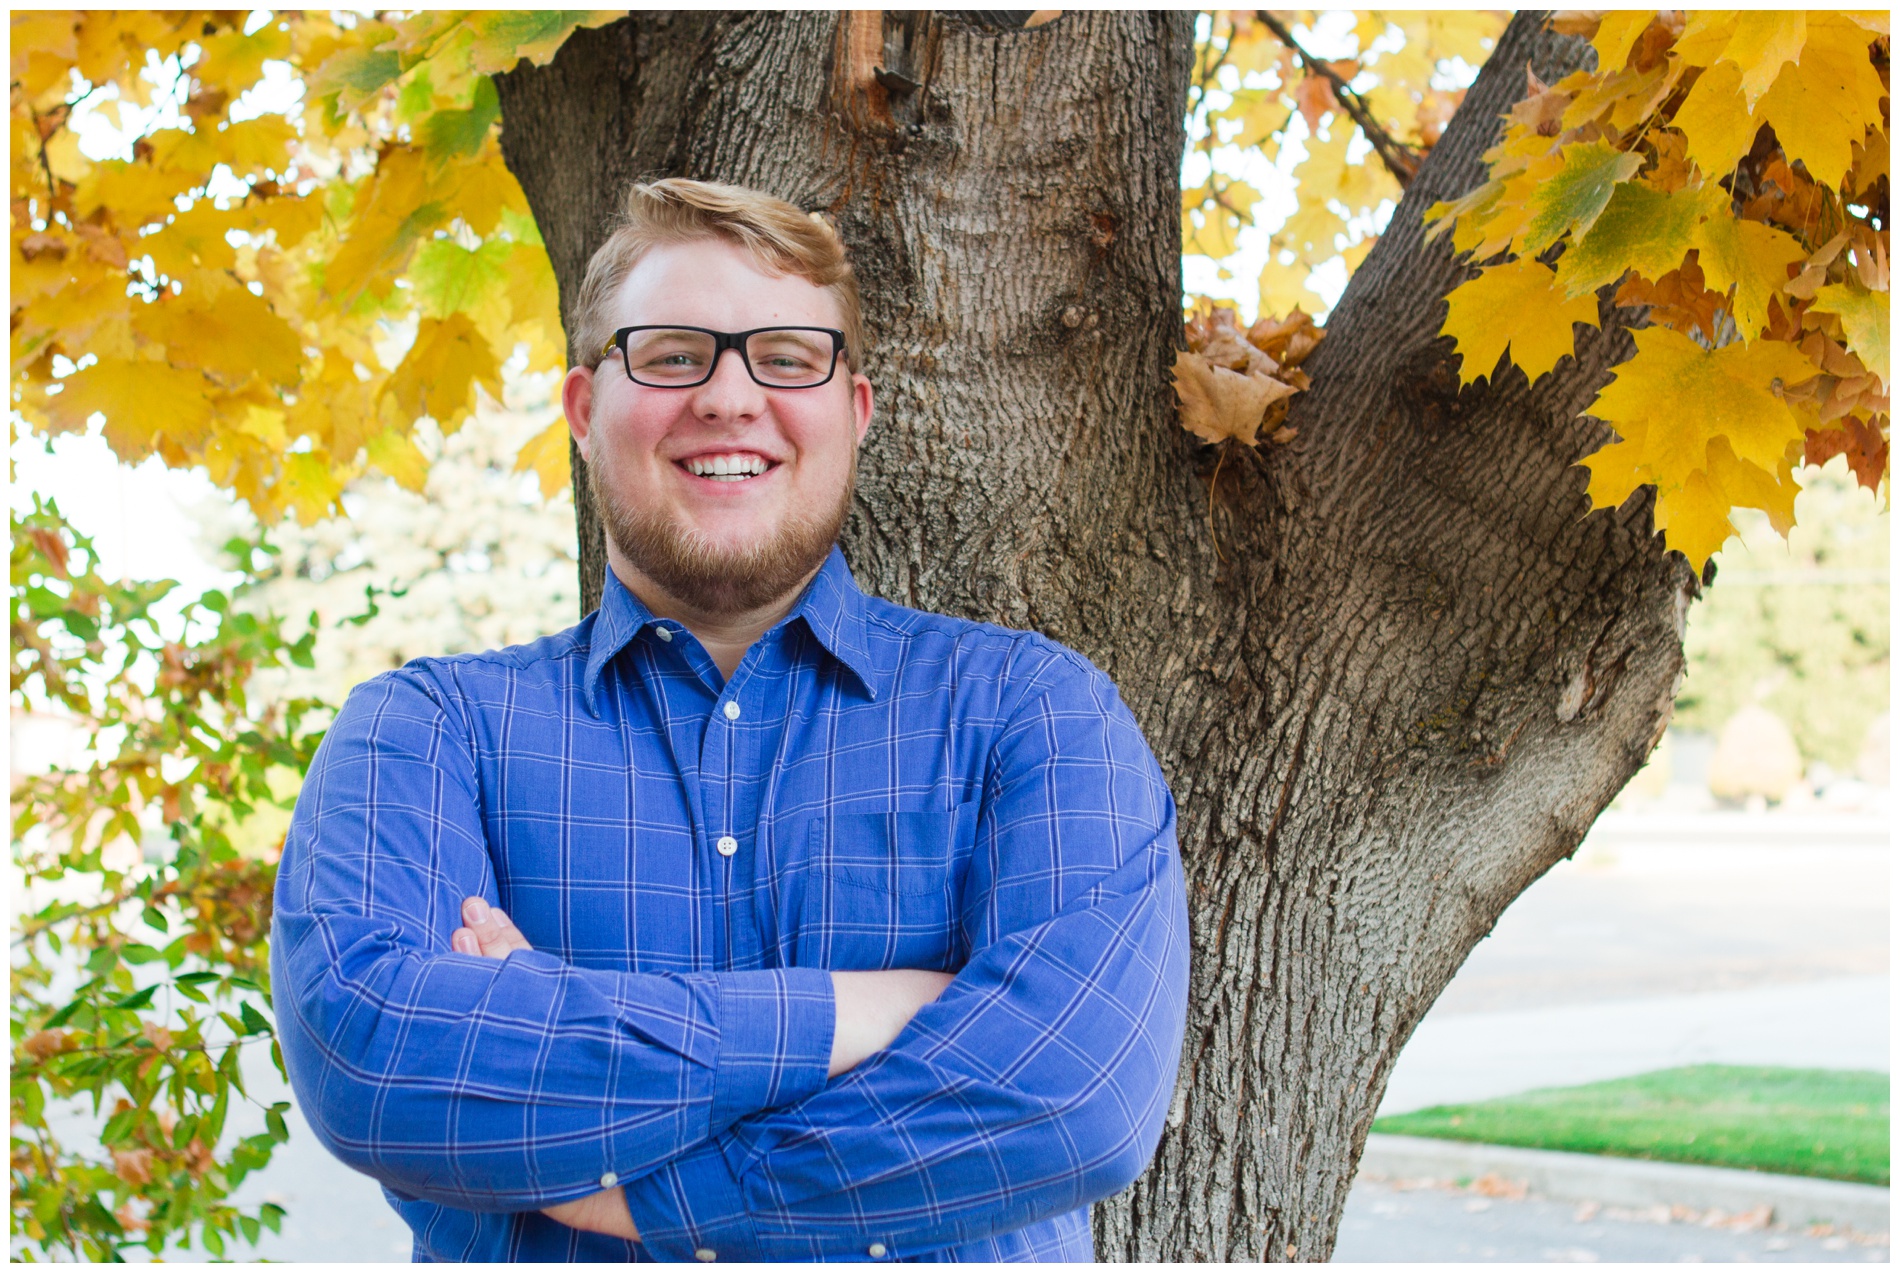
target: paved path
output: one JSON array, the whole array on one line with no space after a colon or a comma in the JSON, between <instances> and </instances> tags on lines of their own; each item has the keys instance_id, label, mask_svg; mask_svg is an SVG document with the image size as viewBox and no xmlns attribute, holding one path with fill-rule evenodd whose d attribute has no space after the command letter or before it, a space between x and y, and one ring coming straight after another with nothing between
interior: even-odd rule
<instances>
[{"instance_id":1,"label":"paved path","mask_svg":"<svg viewBox=\"0 0 1900 1273\"><path fill-rule=\"evenodd\" d=\"M1496 1195L1495 1183L1473 1188L1362 1180L1349 1197L1333 1256L1336 1262L1610 1262L1888 1262L1889 1245L1857 1235L1762 1224L1759 1217L1731 1217L1664 1208L1628 1209Z\"/></svg>"}]
</instances>

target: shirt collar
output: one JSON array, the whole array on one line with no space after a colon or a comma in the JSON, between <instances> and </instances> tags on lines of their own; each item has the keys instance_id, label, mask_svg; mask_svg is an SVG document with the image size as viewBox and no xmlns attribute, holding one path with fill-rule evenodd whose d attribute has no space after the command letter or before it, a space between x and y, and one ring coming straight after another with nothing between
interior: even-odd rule
<instances>
[{"instance_id":1,"label":"shirt collar","mask_svg":"<svg viewBox=\"0 0 1900 1273\"><path fill-rule=\"evenodd\" d=\"M835 545L785 622L801 620L817 642L852 674L871 698L878 698L885 680L873 663L866 635L865 597L844 560L841 550ZM598 689L606 664L656 619L651 610L608 569L600 609L596 612L582 688L589 714L599 716Z\"/></svg>"},{"instance_id":2,"label":"shirt collar","mask_svg":"<svg viewBox=\"0 0 1900 1273\"><path fill-rule=\"evenodd\" d=\"M840 663L853 674L870 698L877 699L884 689L884 678L873 662L866 632L866 600L840 550L835 544L790 617L802 620L815 639Z\"/></svg>"}]
</instances>

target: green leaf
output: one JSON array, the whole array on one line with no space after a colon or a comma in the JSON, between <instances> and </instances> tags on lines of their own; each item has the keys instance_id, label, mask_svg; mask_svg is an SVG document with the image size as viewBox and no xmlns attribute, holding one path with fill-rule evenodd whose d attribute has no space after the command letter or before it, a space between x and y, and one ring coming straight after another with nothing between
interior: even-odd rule
<instances>
[{"instance_id":1,"label":"green leaf","mask_svg":"<svg viewBox=\"0 0 1900 1273\"><path fill-rule=\"evenodd\" d=\"M1616 186L1606 206L1582 236L1571 240L1557 266L1558 279L1568 297L1580 297L1621 278L1630 269L1652 281L1681 265L1693 242L1694 232L1707 207L1702 192L1687 189L1668 194L1636 181L1626 181Z\"/></svg>"},{"instance_id":2,"label":"green leaf","mask_svg":"<svg viewBox=\"0 0 1900 1273\"><path fill-rule=\"evenodd\" d=\"M111 1009L135 1011L145 1008L149 1005L159 989L157 985L149 986L125 996L109 1005Z\"/></svg>"},{"instance_id":3,"label":"green leaf","mask_svg":"<svg viewBox=\"0 0 1900 1273\"><path fill-rule=\"evenodd\" d=\"M281 1144L289 1139L288 1129L284 1117L284 1111L289 1108L288 1102L279 1102L272 1105L266 1112L266 1121L271 1137Z\"/></svg>"},{"instance_id":4,"label":"green leaf","mask_svg":"<svg viewBox=\"0 0 1900 1273\"><path fill-rule=\"evenodd\" d=\"M462 110L438 110L429 115L421 130L424 153L438 162L454 158L473 156L481 150L492 127L500 117L498 96L491 77L483 76L476 81L472 107Z\"/></svg>"},{"instance_id":5,"label":"green leaf","mask_svg":"<svg viewBox=\"0 0 1900 1273\"><path fill-rule=\"evenodd\" d=\"M1530 213L1518 251L1536 256L1567 233L1587 231L1607 205L1615 186L1635 175L1642 163L1641 154L1621 152L1600 140L1564 147L1561 170L1537 187L1528 201Z\"/></svg>"},{"instance_id":6,"label":"green leaf","mask_svg":"<svg viewBox=\"0 0 1900 1273\"><path fill-rule=\"evenodd\" d=\"M449 239L435 239L418 250L408 274L423 314L441 319L457 313L478 313L504 300L510 279L506 263L515 245L493 237L472 251Z\"/></svg>"},{"instance_id":7,"label":"green leaf","mask_svg":"<svg viewBox=\"0 0 1900 1273\"><path fill-rule=\"evenodd\" d=\"M243 1025L243 1034L260 1034L272 1032L272 1024L267 1018L263 1017L250 1002L242 1003L240 1015Z\"/></svg>"}]
</instances>

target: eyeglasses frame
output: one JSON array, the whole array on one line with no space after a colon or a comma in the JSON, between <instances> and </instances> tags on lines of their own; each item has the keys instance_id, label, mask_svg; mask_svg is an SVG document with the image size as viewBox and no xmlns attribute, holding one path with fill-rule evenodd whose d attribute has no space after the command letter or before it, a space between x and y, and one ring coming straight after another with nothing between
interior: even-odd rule
<instances>
[{"instance_id":1,"label":"eyeglasses frame","mask_svg":"<svg viewBox=\"0 0 1900 1273\"><path fill-rule=\"evenodd\" d=\"M645 388L676 389L692 388L708 383L717 372L720 357L729 349L736 351L749 376L756 384L769 389L809 389L821 387L834 379L839 361L846 349L846 336L841 330L822 327L780 324L734 333L681 324L645 324L618 328L600 351L602 361L617 349L622 353L623 369L630 382ZM695 332L715 337L715 350L704 377L694 382L657 385L638 380L632 372L625 342L631 334L643 330ZM772 331L795 331L824 333L831 336L833 347L830 367L824 379L809 384L791 385L769 383L759 379L744 345L751 336Z\"/></svg>"}]
</instances>

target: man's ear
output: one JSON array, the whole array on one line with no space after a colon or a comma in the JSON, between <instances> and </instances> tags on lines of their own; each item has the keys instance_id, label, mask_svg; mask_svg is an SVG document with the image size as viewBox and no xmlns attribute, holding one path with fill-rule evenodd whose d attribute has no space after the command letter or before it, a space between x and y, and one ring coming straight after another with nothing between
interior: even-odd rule
<instances>
[{"instance_id":1,"label":"man's ear","mask_svg":"<svg viewBox=\"0 0 1900 1273\"><path fill-rule=\"evenodd\" d=\"M853 374L852 381L853 405L856 441L858 445L862 445L871 423L874 409L874 397L873 388L869 379L861 374Z\"/></svg>"},{"instance_id":2,"label":"man's ear","mask_svg":"<svg viewBox=\"0 0 1900 1273\"><path fill-rule=\"evenodd\" d=\"M583 460L591 461L591 420L594 403L593 369L577 365L568 371L562 385L562 404L565 417Z\"/></svg>"}]
</instances>

